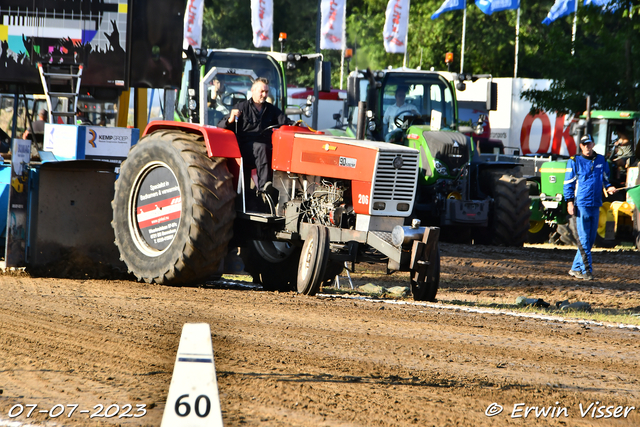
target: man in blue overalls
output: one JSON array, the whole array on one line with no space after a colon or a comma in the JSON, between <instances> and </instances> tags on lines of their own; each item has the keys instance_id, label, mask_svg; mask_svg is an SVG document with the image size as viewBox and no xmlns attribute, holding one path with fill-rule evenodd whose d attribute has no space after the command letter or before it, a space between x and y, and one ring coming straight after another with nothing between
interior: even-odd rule
<instances>
[{"instance_id":1,"label":"man in blue overalls","mask_svg":"<svg viewBox=\"0 0 640 427\"><path fill-rule=\"evenodd\" d=\"M591 250L596 237L599 221L599 209L602 204L603 187L608 194L613 194L618 190L608 182L609 168L604 157L594 151L594 142L591 135L586 135L581 138L579 145L580 153L568 161L566 171L563 191L567 204L567 213L572 216L571 221L575 223L578 235L578 250L574 259L569 275L579 279L588 280L593 280L592 267L592 255Z\"/></svg>"}]
</instances>

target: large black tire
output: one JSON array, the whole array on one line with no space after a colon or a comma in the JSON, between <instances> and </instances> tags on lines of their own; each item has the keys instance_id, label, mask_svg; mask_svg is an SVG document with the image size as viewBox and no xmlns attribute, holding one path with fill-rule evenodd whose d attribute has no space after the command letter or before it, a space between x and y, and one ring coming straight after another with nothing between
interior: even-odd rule
<instances>
[{"instance_id":1,"label":"large black tire","mask_svg":"<svg viewBox=\"0 0 640 427\"><path fill-rule=\"evenodd\" d=\"M329 258L329 231L327 227L318 225L312 225L303 246L300 258L297 279L297 289L299 293L307 295L314 295L318 292L325 277L327 263Z\"/></svg>"},{"instance_id":2,"label":"large black tire","mask_svg":"<svg viewBox=\"0 0 640 427\"><path fill-rule=\"evenodd\" d=\"M571 228L569 223L564 224L558 224L556 230L557 235L555 241L560 244L565 245L573 246L577 246L577 236Z\"/></svg>"},{"instance_id":3,"label":"large black tire","mask_svg":"<svg viewBox=\"0 0 640 427\"><path fill-rule=\"evenodd\" d=\"M578 240L577 230L575 230L568 224L562 224L557 226L557 239L559 244L573 246L578 246ZM593 246L596 247L614 247L616 243L615 241L608 241L598 234L596 236Z\"/></svg>"},{"instance_id":4,"label":"large black tire","mask_svg":"<svg viewBox=\"0 0 640 427\"><path fill-rule=\"evenodd\" d=\"M300 257L300 248L285 242L259 241L252 241L248 246L241 249L241 255L245 265L244 270L252 276L255 283L261 284L266 291L290 291L296 289L296 282L298 271L298 265Z\"/></svg>"},{"instance_id":5,"label":"large black tire","mask_svg":"<svg viewBox=\"0 0 640 427\"><path fill-rule=\"evenodd\" d=\"M440 254L439 245L436 245L429 257L430 263L428 267L426 280L421 283L416 282L412 280L411 283L411 290L414 301L428 301L435 302L438 289L439 289L440 269Z\"/></svg>"},{"instance_id":6,"label":"large black tire","mask_svg":"<svg viewBox=\"0 0 640 427\"><path fill-rule=\"evenodd\" d=\"M115 188L112 226L115 233L115 242L128 269L142 282L172 285L192 284L210 276L218 270L232 236L235 216L232 176L229 172L224 158L209 158L202 136L174 130L163 130L145 136L131 149L127 159L123 162Z\"/></svg>"},{"instance_id":7,"label":"large black tire","mask_svg":"<svg viewBox=\"0 0 640 427\"><path fill-rule=\"evenodd\" d=\"M530 211L529 190L525 179L509 171L496 169L483 171L481 177L483 189L495 200L490 215L488 229L478 233L478 243L503 246L523 246L528 236Z\"/></svg>"}]
</instances>

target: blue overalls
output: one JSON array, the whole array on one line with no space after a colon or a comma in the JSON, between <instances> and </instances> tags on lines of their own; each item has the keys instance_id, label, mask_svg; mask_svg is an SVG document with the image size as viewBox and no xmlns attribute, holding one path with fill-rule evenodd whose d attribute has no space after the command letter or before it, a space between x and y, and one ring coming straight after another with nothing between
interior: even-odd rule
<instances>
[{"instance_id":1,"label":"blue overalls","mask_svg":"<svg viewBox=\"0 0 640 427\"><path fill-rule=\"evenodd\" d=\"M594 158L590 159L580 155L571 158L567 164L563 189L565 200L574 202L576 227L578 234L578 249L571 269L583 273L592 272L592 255L591 250L596 238L599 221L599 209L602 204L603 187L607 188L611 186L608 180L609 174L609 168L605 158L597 153Z\"/></svg>"}]
</instances>

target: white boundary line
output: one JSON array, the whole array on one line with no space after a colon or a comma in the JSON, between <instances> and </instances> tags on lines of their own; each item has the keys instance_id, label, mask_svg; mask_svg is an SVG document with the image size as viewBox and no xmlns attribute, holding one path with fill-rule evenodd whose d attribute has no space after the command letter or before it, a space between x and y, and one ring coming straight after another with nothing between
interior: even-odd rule
<instances>
[{"instance_id":1,"label":"white boundary line","mask_svg":"<svg viewBox=\"0 0 640 427\"><path fill-rule=\"evenodd\" d=\"M460 311L472 313L499 315L504 315L549 321L567 323L574 323L582 325L598 326L612 328L626 329L640 331L640 325L620 324L602 322L580 319L573 319L549 315L521 313L512 311L487 308L476 308L425 302L404 301L377 299L361 296L322 294L317 294L316 297L329 298L357 299L363 301L376 302L399 305L407 305L422 306L432 308Z\"/></svg>"}]
</instances>

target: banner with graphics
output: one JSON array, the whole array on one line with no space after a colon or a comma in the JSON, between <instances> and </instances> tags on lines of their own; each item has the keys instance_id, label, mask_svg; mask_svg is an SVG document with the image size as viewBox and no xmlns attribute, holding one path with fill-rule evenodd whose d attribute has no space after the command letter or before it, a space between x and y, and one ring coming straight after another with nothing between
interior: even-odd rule
<instances>
[{"instance_id":1,"label":"banner with graphics","mask_svg":"<svg viewBox=\"0 0 640 427\"><path fill-rule=\"evenodd\" d=\"M270 48L273 43L273 0L251 0L251 21L253 33L253 43L256 48L265 47Z\"/></svg>"},{"instance_id":2,"label":"banner with graphics","mask_svg":"<svg viewBox=\"0 0 640 427\"><path fill-rule=\"evenodd\" d=\"M0 67L3 81L42 85L35 63L54 63L60 65L83 63L82 86L125 87L128 67L129 4L129 0L90 0L76 1L42 0L35 1L1 0L0 5L0 54L2 61Z\"/></svg>"},{"instance_id":3,"label":"banner with graphics","mask_svg":"<svg viewBox=\"0 0 640 427\"><path fill-rule=\"evenodd\" d=\"M6 267L20 267L25 265L26 246L28 219L27 215L28 209L29 187L29 167L31 152L31 140L14 139L12 144L10 189L9 194L9 204L5 255Z\"/></svg>"},{"instance_id":4,"label":"banner with graphics","mask_svg":"<svg viewBox=\"0 0 640 427\"><path fill-rule=\"evenodd\" d=\"M383 35L385 51L389 53L405 53L407 40L409 15L410 0L389 0L386 11L386 19L383 31Z\"/></svg>"},{"instance_id":5,"label":"banner with graphics","mask_svg":"<svg viewBox=\"0 0 640 427\"><path fill-rule=\"evenodd\" d=\"M488 114L488 122L490 126L490 139L502 141L505 154L534 155L552 155L571 156L576 154L577 148L577 142L570 133L570 126L575 117L550 111L541 111L534 115L530 113L532 105L530 101L520 98L523 92L529 90L548 90L553 80L543 79L505 78L494 78L490 80L498 85L497 111L480 111L484 114ZM487 85L488 79L479 79L475 82L467 82L465 91L456 91L459 104L476 105L485 106L487 97ZM477 116L472 119L477 121Z\"/></svg>"},{"instance_id":6,"label":"banner with graphics","mask_svg":"<svg viewBox=\"0 0 640 427\"><path fill-rule=\"evenodd\" d=\"M131 146L137 142L138 129L120 128L110 128L95 126L85 128L86 135L85 142L85 159L108 161L114 163L121 163L127 156Z\"/></svg>"},{"instance_id":7,"label":"banner with graphics","mask_svg":"<svg viewBox=\"0 0 640 427\"><path fill-rule=\"evenodd\" d=\"M200 48L202 39L202 30L204 7L204 0L188 0L185 12L184 21L184 35L183 48L187 49L190 44L194 48Z\"/></svg>"},{"instance_id":8,"label":"banner with graphics","mask_svg":"<svg viewBox=\"0 0 640 427\"><path fill-rule=\"evenodd\" d=\"M345 24L346 0L322 0L321 5L321 28L320 49L326 49L341 50L346 42L345 37Z\"/></svg>"},{"instance_id":9,"label":"banner with graphics","mask_svg":"<svg viewBox=\"0 0 640 427\"><path fill-rule=\"evenodd\" d=\"M43 143L43 150L52 154L54 159L58 161L69 160L79 160L84 159L97 160L120 164L127 156L132 145L136 144L139 138L140 129L134 128L119 128L95 126L80 126L45 123L45 135Z\"/></svg>"}]
</instances>

